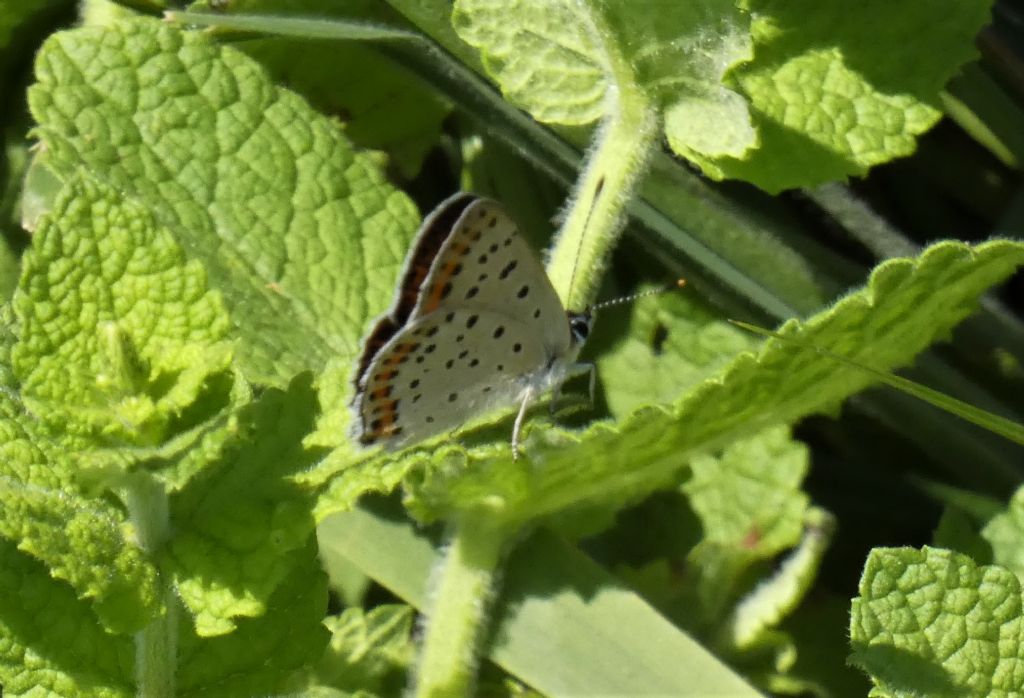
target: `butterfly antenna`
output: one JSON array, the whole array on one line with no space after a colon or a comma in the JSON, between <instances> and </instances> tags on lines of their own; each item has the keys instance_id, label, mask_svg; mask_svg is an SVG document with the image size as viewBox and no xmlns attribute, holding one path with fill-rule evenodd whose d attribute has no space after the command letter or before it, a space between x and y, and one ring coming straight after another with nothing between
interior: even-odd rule
<instances>
[{"instance_id":1,"label":"butterfly antenna","mask_svg":"<svg viewBox=\"0 0 1024 698\"><path fill-rule=\"evenodd\" d=\"M590 311L593 312L608 307L626 303L630 303L642 298L654 295L658 295L676 289L683 288L687 283L685 279L681 278L673 282L662 287L641 292L618 298L612 299L598 303L590 307Z\"/></svg>"}]
</instances>

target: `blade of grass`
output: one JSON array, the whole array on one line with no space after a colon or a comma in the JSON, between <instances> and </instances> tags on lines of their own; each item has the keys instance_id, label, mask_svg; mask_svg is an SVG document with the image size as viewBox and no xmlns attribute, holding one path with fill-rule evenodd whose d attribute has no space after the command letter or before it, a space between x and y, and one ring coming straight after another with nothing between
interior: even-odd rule
<instances>
[{"instance_id":1,"label":"blade of grass","mask_svg":"<svg viewBox=\"0 0 1024 698\"><path fill-rule=\"evenodd\" d=\"M804 346L847 366L855 368L871 375L881 382L900 391L913 396L1016 443L1024 445L1024 426L917 383L888 372L878 370L822 348L799 341L746 322L730 319L730 323L758 335Z\"/></svg>"}]
</instances>

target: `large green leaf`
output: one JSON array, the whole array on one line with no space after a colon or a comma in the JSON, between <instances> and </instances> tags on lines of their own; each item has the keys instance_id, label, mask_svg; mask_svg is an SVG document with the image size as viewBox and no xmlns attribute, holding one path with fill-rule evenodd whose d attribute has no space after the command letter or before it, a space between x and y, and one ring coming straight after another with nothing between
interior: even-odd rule
<instances>
[{"instance_id":1,"label":"large green leaf","mask_svg":"<svg viewBox=\"0 0 1024 698\"><path fill-rule=\"evenodd\" d=\"M410 200L387 183L370 155L355 153L337 125L290 91L275 86L261 66L235 49L219 46L201 34L182 32L155 21L139 20L54 34L47 40L36 60L37 83L29 90L30 105L52 168L63 178L80 166L146 208L205 269L211 286L221 293L240 335L239 362L248 379L281 385L302 369L320 369L331 355L354 356L365 327L390 301L394 277L417 219Z\"/></svg>"},{"instance_id":2,"label":"large green leaf","mask_svg":"<svg viewBox=\"0 0 1024 698\"><path fill-rule=\"evenodd\" d=\"M803 0L745 0L752 15L753 60L731 70L729 82L748 99L761 142L746 158L717 158L700 162L709 174L745 179L772 191L828 181L864 172L871 166L914 152L917 137L937 122L941 114L937 107L939 92L960 66L975 56L974 36L990 19L991 0L900 2L873 0L849 6Z\"/></svg>"}]
</instances>

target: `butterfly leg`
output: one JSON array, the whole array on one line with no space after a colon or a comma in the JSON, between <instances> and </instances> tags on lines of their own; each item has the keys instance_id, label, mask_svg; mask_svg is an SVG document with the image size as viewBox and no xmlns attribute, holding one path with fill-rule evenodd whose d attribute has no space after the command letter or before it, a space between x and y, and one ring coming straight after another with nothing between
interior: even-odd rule
<instances>
[{"instance_id":1,"label":"butterfly leg","mask_svg":"<svg viewBox=\"0 0 1024 698\"><path fill-rule=\"evenodd\" d=\"M511 442L512 456L514 461L518 459L520 434L522 426L529 404L536 395L536 391L532 388L527 388L522 395L520 408L514 423Z\"/></svg>"},{"instance_id":2,"label":"butterfly leg","mask_svg":"<svg viewBox=\"0 0 1024 698\"><path fill-rule=\"evenodd\" d=\"M554 422L556 413L556 405L561 396L561 384L556 384L551 391L551 396L549 402L549 413L550 417Z\"/></svg>"},{"instance_id":3,"label":"butterfly leg","mask_svg":"<svg viewBox=\"0 0 1024 698\"><path fill-rule=\"evenodd\" d=\"M589 407L592 411L595 403L596 379L596 365L593 363L587 363L580 366L584 366L589 376L588 387L589 403Z\"/></svg>"},{"instance_id":4,"label":"butterfly leg","mask_svg":"<svg viewBox=\"0 0 1024 698\"><path fill-rule=\"evenodd\" d=\"M575 376L579 376L584 374L588 374L588 392L589 402L588 409L593 409L595 403L596 383L597 376L596 373L596 364L587 362L589 363L577 363L572 365L570 375Z\"/></svg>"}]
</instances>

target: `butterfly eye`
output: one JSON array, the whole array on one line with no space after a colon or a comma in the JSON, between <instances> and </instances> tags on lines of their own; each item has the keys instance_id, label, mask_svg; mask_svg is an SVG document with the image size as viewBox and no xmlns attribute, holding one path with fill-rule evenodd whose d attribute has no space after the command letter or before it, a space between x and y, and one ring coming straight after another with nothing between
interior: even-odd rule
<instances>
[{"instance_id":1,"label":"butterfly eye","mask_svg":"<svg viewBox=\"0 0 1024 698\"><path fill-rule=\"evenodd\" d=\"M572 314L569 319L570 329L576 343L582 343L588 338L591 327L591 318L589 314Z\"/></svg>"}]
</instances>

